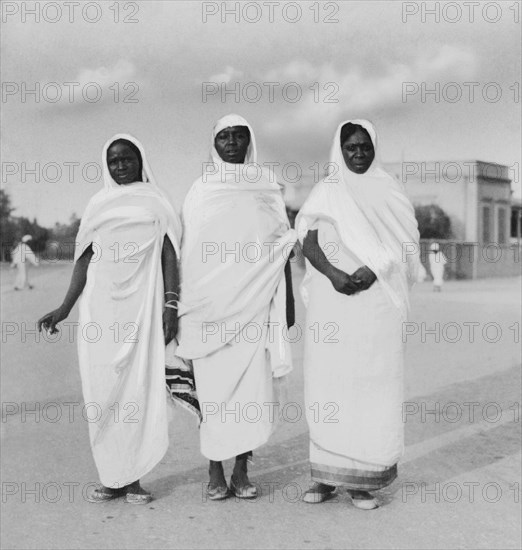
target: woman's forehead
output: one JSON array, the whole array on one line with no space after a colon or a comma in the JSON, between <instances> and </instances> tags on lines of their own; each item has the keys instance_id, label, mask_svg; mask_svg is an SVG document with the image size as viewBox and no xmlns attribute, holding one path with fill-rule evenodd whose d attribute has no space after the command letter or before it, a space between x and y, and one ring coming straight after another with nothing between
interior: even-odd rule
<instances>
[{"instance_id":1,"label":"woman's forehead","mask_svg":"<svg viewBox=\"0 0 522 550\"><path fill-rule=\"evenodd\" d=\"M357 128L351 135L346 138L345 142L349 141L349 142L353 143L360 142L373 142L370 135L369 134L365 129L361 128Z\"/></svg>"},{"instance_id":2,"label":"woman's forehead","mask_svg":"<svg viewBox=\"0 0 522 550\"><path fill-rule=\"evenodd\" d=\"M112 156L123 153L127 154L131 153L136 155L135 146L129 142L121 140L117 140L110 144L107 150L107 155Z\"/></svg>"}]
</instances>

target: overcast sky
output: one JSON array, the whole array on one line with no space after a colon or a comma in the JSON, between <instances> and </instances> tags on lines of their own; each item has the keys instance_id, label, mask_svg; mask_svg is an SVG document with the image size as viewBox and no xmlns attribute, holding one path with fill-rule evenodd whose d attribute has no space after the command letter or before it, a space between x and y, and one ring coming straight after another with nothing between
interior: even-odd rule
<instances>
[{"instance_id":1,"label":"overcast sky","mask_svg":"<svg viewBox=\"0 0 522 550\"><path fill-rule=\"evenodd\" d=\"M101 181L89 183L81 174L87 163L101 163L101 147L116 132L130 132L142 141L154 172L177 208L208 156L210 132L216 118L233 111L245 116L255 128L261 162L300 163L304 178L313 177L313 163L325 164L336 125L345 118L369 118L377 125L381 156L384 161L464 160L477 159L514 166L521 163L520 95L521 28L511 2L497 3L502 12L483 11L483 3L475 9L473 23L468 12L441 11L438 23L420 8L436 2L332 2L326 5L300 1L301 15L287 2L274 3L272 15L262 1L241 15L239 24L232 15L221 21L221 2L175 1L120 2L118 24L114 2L94 2L84 18L77 7L72 15L64 4L60 19L55 7L40 2L40 23L31 14L21 12L20 4L34 7L36 2L4 2L2 33L2 135L2 184L12 197L16 215L35 217L45 226L67 221L73 212L81 215L88 200L101 186ZM202 98L202 85L205 81L209 92L236 85L252 99L261 90L258 102L218 93ZM31 168L57 162L63 176L55 184L53 164L41 171L39 184L32 173L21 174L22 167ZM82 97L82 90L94 98L97 89L86 83L95 82L103 92L100 101L88 102ZM423 84L432 90L439 83L439 97L420 97ZM33 95L22 96L22 87L32 88L40 83L39 103ZM284 85L294 82L300 86L302 98L292 103L297 87ZM76 163L74 181L68 181L73 166L63 163ZM267 82L275 82L272 99ZM93 178L97 171L91 167L86 176ZM63 99L52 103L58 89ZM404 82L411 94L403 97ZM204 23L202 12L206 9L210 13ZM124 17L138 22L123 22ZM114 99L119 86L119 101Z\"/></svg>"}]
</instances>

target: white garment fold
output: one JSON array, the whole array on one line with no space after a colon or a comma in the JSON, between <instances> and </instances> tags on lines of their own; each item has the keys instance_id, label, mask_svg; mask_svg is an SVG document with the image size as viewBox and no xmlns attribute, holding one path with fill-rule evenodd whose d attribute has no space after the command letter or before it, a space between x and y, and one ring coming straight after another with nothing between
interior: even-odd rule
<instances>
[{"instance_id":1,"label":"white garment fold","mask_svg":"<svg viewBox=\"0 0 522 550\"><path fill-rule=\"evenodd\" d=\"M359 260L360 265L368 265L376 275L392 303L399 308L402 316L406 318L409 305L408 288L416 282L419 259L419 234L413 208L398 182L380 167L377 152L377 136L373 126L368 120L357 120L341 122L336 131L330 155L331 173L316 185L297 216L296 224L299 240L303 240L315 220L328 221L336 227L342 245ZM366 174L357 174L349 170L344 161L340 144L340 131L347 122L365 127L374 143L376 157ZM306 284L304 297L306 301Z\"/></svg>"}]
</instances>

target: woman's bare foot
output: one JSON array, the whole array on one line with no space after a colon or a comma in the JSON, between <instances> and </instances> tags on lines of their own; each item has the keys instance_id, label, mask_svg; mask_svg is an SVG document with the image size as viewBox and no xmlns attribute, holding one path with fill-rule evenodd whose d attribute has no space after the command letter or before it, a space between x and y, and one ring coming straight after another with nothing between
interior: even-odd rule
<instances>
[{"instance_id":1,"label":"woman's bare foot","mask_svg":"<svg viewBox=\"0 0 522 550\"><path fill-rule=\"evenodd\" d=\"M246 452L236 457L234 468L230 484L232 492L239 498L255 498L257 495L257 489L249 480L247 472L247 466L248 458L253 454L250 452Z\"/></svg>"},{"instance_id":2,"label":"woman's bare foot","mask_svg":"<svg viewBox=\"0 0 522 550\"><path fill-rule=\"evenodd\" d=\"M226 481L223 468L222 462L218 461L212 461L211 459L209 466L209 474L210 480L209 485L212 489L220 487L226 487Z\"/></svg>"}]
</instances>

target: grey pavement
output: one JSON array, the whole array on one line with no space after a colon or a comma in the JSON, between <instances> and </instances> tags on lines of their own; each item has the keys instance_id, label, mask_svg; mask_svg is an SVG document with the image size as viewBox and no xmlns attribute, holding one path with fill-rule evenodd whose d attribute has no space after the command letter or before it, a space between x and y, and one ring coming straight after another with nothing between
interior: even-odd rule
<instances>
[{"instance_id":1,"label":"grey pavement","mask_svg":"<svg viewBox=\"0 0 522 550\"><path fill-rule=\"evenodd\" d=\"M520 400L520 321L521 278L447 282L441 294L432 293L430 282L420 284L413 290L411 321L403 327L407 351L404 413L407 445L396 482L379 493L383 505L371 513L355 509L345 494L319 505L302 504L300 498L309 485L307 425L304 416L292 421L303 406L302 340L293 345L295 367L288 380L288 401L296 404L269 443L255 452L250 478L261 487L261 496L253 501L207 502L204 496L208 465L199 452L196 420L180 409L171 410L170 449L160 464L141 481L156 497L148 506L132 506L119 501L91 505L83 495L98 480L88 441L88 426L81 413L83 403L74 341L70 341L64 331L59 342L48 343L34 334L36 318L61 303L73 265L66 263L32 270L35 290L15 293L10 287L15 273L1 266L2 334L1 371L2 419L2 480L1 548L50 548L57 549L124 548L131 549L154 548L420 548L520 548L520 479L521 475ZM297 319L305 331L303 307L299 299ZM294 274L296 287L303 274L298 268ZM228 478L232 464L225 464ZM78 319L76 309L69 321Z\"/></svg>"}]
</instances>

